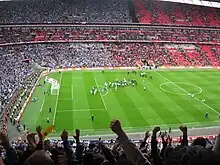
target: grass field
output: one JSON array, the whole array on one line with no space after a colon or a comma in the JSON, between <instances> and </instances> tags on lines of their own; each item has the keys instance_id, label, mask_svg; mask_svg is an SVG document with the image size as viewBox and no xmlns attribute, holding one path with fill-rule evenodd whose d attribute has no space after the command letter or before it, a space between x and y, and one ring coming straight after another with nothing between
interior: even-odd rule
<instances>
[{"instance_id":1,"label":"grass field","mask_svg":"<svg viewBox=\"0 0 220 165\"><path fill-rule=\"evenodd\" d=\"M64 129L72 131L77 128L81 129L82 135L97 135L110 133L109 126L110 120L115 118L120 119L124 128L128 132L143 131L156 125L159 125L164 128L176 128L183 123L191 127L199 127L220 125L220 102L220 72L215 70L205 70L207 71L196 70L184 71L147 71L147 78L141 78L138 71L137 75L130 73L128 76L127 71L106 71L103 73L100 71L72 71L57 73L53 73L48 76L57 80L61 84L60 89L57 95L44 94L44 91L50 90L51 85L47 84L36 88L32 97L38 98L37 102L30 102L26 108L21 119L21 123L26 125L29 129L33 129L39 124L45 128L53 123L56 127L56 132L59 133ZM138 83L135 87L130 86L124 87L120 87L116 90L111 88L106 91L102 91L105 82L112 82L116 80L123 80L124 78L129 79L136 79ZM100 91L95 95L90 94L90 90L93 86L97 86ZM93 123L91 120L92 113L96 119ZM48 116L50 119L50 124L47 124L46 119ZM44 76L39 82L44 85ZM209 118L204 117L207 111L209 114ZM187 93L194 94L194 97L189 96ZM50 106L52 109L52 113L49 113ZM154 78L149 79L149 75ZM146 91L143 90L146 86Z\"/></svg>"}]
</instances>

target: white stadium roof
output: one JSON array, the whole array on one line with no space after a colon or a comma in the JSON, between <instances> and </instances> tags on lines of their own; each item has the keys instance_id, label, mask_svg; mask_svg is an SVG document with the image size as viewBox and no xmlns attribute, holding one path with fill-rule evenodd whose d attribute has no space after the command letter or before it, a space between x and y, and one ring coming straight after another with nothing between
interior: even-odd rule
<instances>
[{"instance_id":1,"label":"white stadium roof","mask_svg":"<svg viewBox=\"0 0 220 165\"><path fill-rule=\"evenodd\" d=\"M174 2L179 3L189 4L203 6L211 7L220 8L220 3L215 1L211 1L199 0L157 0L160 1Z\"/></svg>"}]
</instances>

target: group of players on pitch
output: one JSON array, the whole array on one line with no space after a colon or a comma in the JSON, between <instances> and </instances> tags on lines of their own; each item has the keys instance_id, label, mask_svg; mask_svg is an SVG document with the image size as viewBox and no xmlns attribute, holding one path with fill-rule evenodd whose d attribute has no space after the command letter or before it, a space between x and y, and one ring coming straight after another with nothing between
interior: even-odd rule
<instances>
[{"instance_id":1,"label":"group of players on pitch","mask_svg":"<svg viewBox=\"0 0 220 165\"><path fill-rule=\"evenodd\" d=\"M120 87L125 87L131 85L131 86L135 86L137 85L137 81L134 79L130 80L126 80L124 77L124 80L120 80L116 79L115 82L106 82L105 81L104 86L101 90L102 90L101 92L107 91L109 89L114 88L116 90ZM90 91L91 94L96 95L98 91L97 87L92 87L92 89Z\"/></svg>"},{"instance_id":2,"label":"group of players on pitch","mask_svg":"<svg viewBox=\"0 0 220 165\"><path fill-rule=\"evenodd\" d=\"M135 79L128 79L124 78L123 80L119 80L117 79L113 82L106 82L105 81L104 86L101 90L102 93L103 91L103 93L109 89L110 89L114 88L117 92L117 90L119 87L123 87L132 86L132 87L137 86L137 80ZM99 92L98 88L96 87L92 87L91 91L90 89L90 94L94 95L98 94L96 93ZM146 72L141 72L140 75L140 77L145 78L147 77L147 76ZM131 72L133 73L136 75L136 72ZM152 79L152 76L151 76L148 78ZM146 90L146 88L144 85L144 90ZM129 76L130 72L128 72L128 74ZM143 82L144 84L144 79Z\"/></svg>"}]
</instances>

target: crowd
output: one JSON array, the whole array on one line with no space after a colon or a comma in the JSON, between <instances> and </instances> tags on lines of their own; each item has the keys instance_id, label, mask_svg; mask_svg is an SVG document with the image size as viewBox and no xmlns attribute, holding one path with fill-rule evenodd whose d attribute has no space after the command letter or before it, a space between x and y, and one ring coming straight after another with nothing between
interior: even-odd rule
<instances>
[{"instance_id":1,"label":"crowd","mask_svg":"<svg viewBox=\"0 0 220 165\"><path fill-rule=\"evenodd\" d=\"M4 51L1 46L0 51L1 58L0 63L0 75L1 73L0 80L0 100L1 114L4 108L9 102L14 93L21 84L24 78L31 74L33 71L33 69L26 63L22 62L22 58L21 60L20 55L15 49L14 52L11 52L6 48Z\"/></svg>"},{"instance_id":2,"label":"crowd","mask_svg":"<svg viewBox=\"0 0 220 165\"><path fill-rule=\"evenodd\" d=\"M112 139L112 143L107 145L100 139L88 145L80 141L80 130L76 129L73 136L74 140L70 140L69 133L65 130L61 133L59 141L51 141L46 138L47 134L43 132L40 126L37 127L35 132L28 133L26 139L20 139L17 141L10 141L6 135L0 132L0 138L2 147L1 150L0 165L37 165L41 164L46 165L152 165L205 165L207 164L214 165L220 164L220 134L216 135L216 140L212 142L207 139L200 137L196 138L189 146L187 126L181 126L180 130L182 133L180 142L176 144L173 144L171 134L161 131L160 127L156 127L151 131L147 131L144 138L140 144L138 145L132 142L124 131L119 120L112 120L110 124L110 129L118 136L115 143Z\"/></svg>"},{"instance_id":3,"label":"crowd","mask_svg":"<svg viewBox=\"0 0 220 165\"><path fill-rule=\"evenodd\" d=\"M102 1L96 0L83 0L79 1L75 0L52 0L42 1L44 0L36 1L32 0L23 2L19 1L12 1L0 2L0 9L1 13L0 18L0 23L68 23L101 22L130 23L137 18L141 23L156 24L173 24L177 25L198 26L219 26L220 24L219 18L220 14L219 9L199 6L193 5L188 5L179 3L163 2L144 0L136 0L130 3L128 1L124 0L119 1L115 0ZM134 14L130 13L135 10Z\"/></svg>"},{"instance_id":4,"label":"crowd","mask_svg":"<svg viewBox=\"0 0 220 165\"><path fill-rule=\"evenodd\" d=\"M5 55L9 54L16 57L15 61L19 62L23 65L27 65L21 61L24 59L29 59L43 67L58 68L86 67L108 67L131 66L136 66L136 59L144 59L153 63L158 66L167 65L174 66L181 65L185 65L179 60L180 56L177 55L174 59L170 52L178 53L185 56L185 60L188 60L191 65L200 65L205 66L210 65L209 60L205 63L202 63L206 57L205 50L203 56L199 55L202 51L201 47L191 46L193 44L179 44L147 43L61 43L52 43L50 44L34 44L24 45L10 46L2 47L1 54ZM196 53L199 58L194 64L189 61L196 60L188 54ZM209 46L210 50L214 53L220 47ZM12 61L14 59L5 59L5 61L10 60ZM214 58L218 59L215 54ZM5 75L8 72L4 72ZM18 65L19 67L22 65Z\"/></svg>"},{"instance_id":5,"label":"crowd","mask_svg":"<svg viewBox=\"0 0 220 165\"><path fill-rule=\"evenodd\" d=\"M46 0L48 1L41 0L37 1L32 0L28 1L6 1L0 2L0 9L1 13L0 18L0 23L66 23L89 22L131 22L131 18L129 14L128 4L126 0L119 0L121 1L113 0L104 1L92 0L80 0L82 1L74 0Z\"/></svg>"},{"instance_id":6,"label":"crowd","mask_svg":"<svg viewBox=\"0 0 220 165\"><path fill-rule=\"evenodd\" d=\"M14 97L14 99L12 103L11 101L9 105L8 103L7 110L6 108L4 115L5 113L5 120L10 120L11 124L14 125L18 124L17 126L18 131L20 131L20 124L17 123L17 120L16 120L20 114L20 112L22 108L26 101L39 77L42 70L38 69L40 70L36 70L20 83L21 84L19 88L16 90L18 91Z\"/></svg>"},{"instance_id":7,"label":"crowd","mask_svg":"<svg viewBox=\"0 0 220 165\"><path fill-rule=\"evenodd\" d=\"M25 45L4 47L0 47L0 54L1 58L0 63L0 75L1 73L0 82L0 105L1 109L0 114L4 113L6 106L9 102L17 89L22 86L22 82L30 75L35 72L36 66L31 64L30 61L43 67L58 68L84 67L112 66L111 61L108 61L108 56L110 55L106 50L103 44L46 44L42 45Z\"/></svg>"},{"instance_id":8,"label":"crowd","mask_svg":"<svg viewBox=\"0 0 220 165\"><path fill-rule=\"evenodd\" d=\"M78 27L69 28L69 29L65 27L61 28L45 27L39 27L37 30L35 27L23 28L4 28L0 29L0 43L10 43L27 42L50 41L76 41L81 40L79 41L86 40L84 41L93 40L98 40L96 41L107 40L119 41L123 40L130 41L132 40L137 41L155 41L178 42L178 41L185 42L205 42L216 43L220 42L220 31L217 29L211 29L187 28L165 27L156 27L132 28L132 27L128 30L126 30L121 27L114 29L107 29L103 27L89 27L85 28L85 27L78 26Z\"/></svg>"},{"instance_id":9,"label":"crowd","mask_svg":"<svg viewBox=\"0 0 220 165\"><path fill-rule=\"evenodd\" d=\"M162 66L166 65L171 66L220 66L220 60L218 54L220 51L220 47L213 45L201 45L196 46L192 44L174 44L152 43L61 43L52 43L50 44L39 44L17 45L0 47L0 53L1 57L0 64L0 71L1 75L0 80L0 98L1 112L3 110L13 95L14 92L20 87L23 80L35 71L34 66L26 62L29 60L43 67L56 68L89 67L104 67L137 66L139 61L142 59L146 60L151 65Z\"/></svg>"},{"instance_id":10,"label":"crowd","mask_svg":"<svg viewBox=\"0 0 220 165\"><path fill-rule=\"evenodd\" d=\"M181 3L175 3L164 1L159 1L139 0L135 0L134 3L136 10L136 14L138 18L139 22L143 23L152 24L166 24L175 25L196 26L214 26L218 27L220 24L220 10L217 8L213 8L196 5L192 5Z\"/></svg>"}]
</instances>

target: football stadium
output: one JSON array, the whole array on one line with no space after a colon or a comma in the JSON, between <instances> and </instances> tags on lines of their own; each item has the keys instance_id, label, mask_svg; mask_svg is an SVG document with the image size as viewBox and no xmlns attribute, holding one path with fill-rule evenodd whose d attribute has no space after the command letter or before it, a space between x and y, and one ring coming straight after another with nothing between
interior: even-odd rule
<instances>
[{"instance_id":1,"label":"football stadium","mask_svg":"<svg viewBox=\"0 0 220 165\"><path fill-rule=\"evenodd\" d=\"M220 164L220 27L220 2L215 0L97 0L2 0L0 4L0 114L1 121L0 144L0 165L148 165L216 165Z\"/></svg>"}]
</instances>

